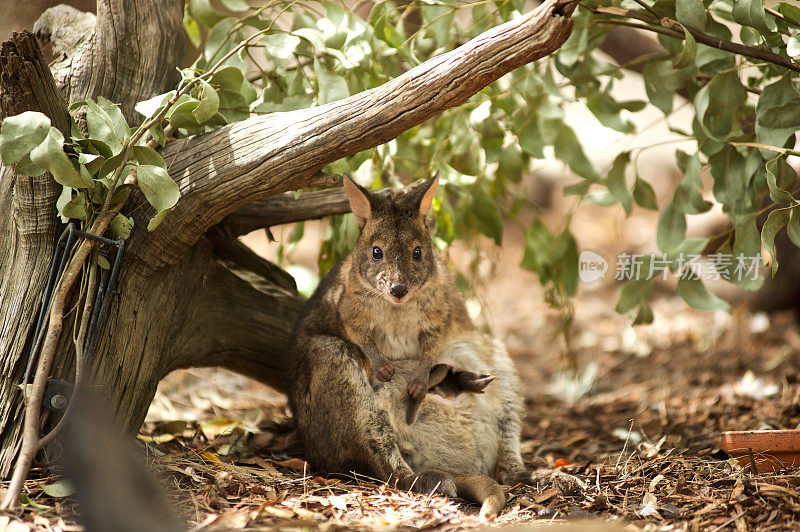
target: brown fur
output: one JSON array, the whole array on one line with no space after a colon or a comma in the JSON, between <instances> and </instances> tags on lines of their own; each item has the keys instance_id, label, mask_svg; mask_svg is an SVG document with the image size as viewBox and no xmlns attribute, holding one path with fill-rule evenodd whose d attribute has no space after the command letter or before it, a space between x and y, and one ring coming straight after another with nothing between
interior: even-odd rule
<instances>
[{"instance_id":1,"label":"brown fur","mask_svg":"<svg viewBox=\"0 0 800 532\"><path fill-rule=\"evenodd\" d=\"M484 515L498 512L504 503L497 483L531 482L531 475L525 473L520 453L522 401L517 373L502 344L478 331L470 321L461 296L449 272L434 253L424 218L418 210L420 191L405 190L384 202L368 195L369 203L351 202L363 228L353 252L327 274L302 311L289 346L290 407L296 419L298 435L313 466L331 472L359 472L393 482L400 488L470 497L484 504ZM399 306L386 296L387 285L380 279L403 274L409 286L408 300ZM411 384L423 379L424 394L419 404L416 421L409 425L407 404ZM385 264L372 263L368 254L376 241L384 247ZM405 260L415 245L421 246L424 259L409 266ZM391 364L390 379L374 378L382 365Z\"/></svg>"},{"instance_id":2,"label":"brown fur","mask_svg":"<svg viewBox=\"0 0 800 532\"><path fill-rule=\"evenodd\" d=\"M453 331L472 328L460 297L453 301L450 275L433 248L426 220L438 182L437 176L422 186L399 191L390 198L378 198L346 178L345 187L353 211L359 221L360 233L353 250L342 263L338 276L338 287L334 297L341 325L338 335L358 346L369 364L375 378L383 382L390 380L395 370L392 361L416 358L421 362L406 388L411 399L407 415L408 423L412 422L420 401L427 391L428 375L444 339ZM407 294L398 299L392 292L394 286L403 287ZM380 251L380 259L372 255L375 250Z\"/></svg>"}]
</instances>

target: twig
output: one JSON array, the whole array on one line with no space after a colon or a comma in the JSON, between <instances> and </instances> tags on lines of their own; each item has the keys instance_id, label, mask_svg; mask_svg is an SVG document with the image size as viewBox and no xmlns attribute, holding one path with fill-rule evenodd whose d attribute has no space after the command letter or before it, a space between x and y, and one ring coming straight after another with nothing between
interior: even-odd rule
<instances>
[{"instance_id":1,"label":"twig","mask_svg":"<svg viewBox=\"0 0 800 532\"><path fill-rule=\"evenodd\" d=\"M77 336L74 340L75 352L75 373L74 390L78 390L81 385L83 375L84 363L84 353L83 349L89 322L93 308L94 300L93 295L97 286L97 269L93 267L90 270L89 277L85 294L84 307L82 312L80 325ZM46 435L40 438L36 446L37 452L53 441L61 432L65 427L68 419L72 412L73 405L73 401L69 401L66 409L56 426Z\"/></svg>"},{"instance_id":2,"label":"twig","mask_svg":"<svg viewBox=\"0 0 800 532\"><path fill-rule=\"evenodd\" d=\"M598 22L624 25L670 36L681 39L685 39L684 31L688 31L699 43L747 57L764 61L795 71L800 72L800 64L792 60L788 57L765 50L718 38L707 34L691 27L685 27L675 21L665 17L653 18L636 11L616 7L610 8L599 7L595 8L589 8L582 4L587 9L594 13L628 18L641 21L646 24L638 24L628 21L617 19L599 19Z\"/></svg>"}]
</instances>

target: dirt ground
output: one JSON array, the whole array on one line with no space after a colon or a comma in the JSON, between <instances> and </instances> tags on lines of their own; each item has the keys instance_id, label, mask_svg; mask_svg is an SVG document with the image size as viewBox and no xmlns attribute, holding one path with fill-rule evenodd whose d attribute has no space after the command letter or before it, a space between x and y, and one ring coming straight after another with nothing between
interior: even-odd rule
<instances>
[{"instance_id":1,"label":"dirt ground","mask_svg":"<svg viewBox=\"0 0 800 532\"><path fill-rule=\"evenodd\" d=\"M724 291L735 302L732 314L694 312L675 295L673 281L658 283L654 299L655 323L631 328L631 317L614 313L618 283L613 280L614 257L621 252L652 251L656 215L638 211L628 220L615 210L582 206L575 215L574 227L582 249L594 250L612 262L605 280L582 285L574 302L572 345L579 370L576 377L565 370L568 359L560 330L561 314L546 305L536 275L518 269L523 250L521 225L510 224L501 249L484 246L478 287L468 303L477 320L505 341L522 375L528 399L523 436L524 459L529 467L555 466L586 481L586 492L566 495L555 488L508 487L508 507L490 526L518 524L543 525L579 520L583 529L587 519L605 526L652 530L794 530L800 528L800 473L750 474L720 449L720 431L738 429L794 429L800 422L800 337L792 314L770 316L749 314L743 294ZM159 471L172 500L195 530L232 529L332 530L413 529L453 530L478 526L477 506L464 501L409 494L365 478L323 478L307 464L293 442L284 398L263 385L219 369L176 372L162 383L139 438L153 469ZM24 524L12 518L18 528L74 530L68 499L53 498L41 490L55 478L43 477L29 482ZM313 231L291 257L295 261L313 268ZM568 200L558 197L542 212L549 224L557 225ZM246 240L265 254L274 254L258 233ZM468 254L455 248L451 253L455 263L464 265ZM8 519L0 516L0 531Z\"/></svg>"}]
</instances>

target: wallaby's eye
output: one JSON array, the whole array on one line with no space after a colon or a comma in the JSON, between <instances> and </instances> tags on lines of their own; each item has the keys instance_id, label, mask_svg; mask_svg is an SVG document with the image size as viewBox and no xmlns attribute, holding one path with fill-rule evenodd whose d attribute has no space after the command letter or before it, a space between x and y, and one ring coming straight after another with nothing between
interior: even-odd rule
<instances>
[{"instance_id":1,"label":"wallaby's eye","mask_svg":"<svg viewBox=\"0 0 800 532\"><path fill-rule=\"evenodd\" d=\"M418 247L415 247L412 253L412 259L416 261L417 261L421 260L422 254L422 250L420 246L416 246Z\"/></svg>"},{"instance_id":2,"label":"wallaby's eye","mask_svg":"<svg viewBox=\"0 0 800 532\"><path fill-rule=\"evenodd\" d=\"M380 247L376 246L375 245L372 249L372 259L377 262L383 259L383 252Z\"/></svg>"}]
</instances>

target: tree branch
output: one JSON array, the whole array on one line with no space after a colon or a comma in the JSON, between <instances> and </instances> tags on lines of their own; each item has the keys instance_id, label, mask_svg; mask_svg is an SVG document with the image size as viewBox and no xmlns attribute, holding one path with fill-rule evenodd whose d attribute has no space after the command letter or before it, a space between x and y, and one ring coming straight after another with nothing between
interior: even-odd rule
<instances>
[{"instance_id":1,"label":"tree branch","mask_svg":"<svg viewBox=\"0 0 800 532\"><path fill-rule=\"evenodd\" d=\"M577 0L548 0L528 14L489 30L453 51L431 59L381 86L319 107L252 118L225 127L217 131L168 144L162 152L171 174L181 188L181 200L156 230L148 235L138 234L132 237L131 247L149 268L159 268L178 261L200 236L225 217L250 202L306 187L310 177L331 162L388 141L437 114L460 104L487 85L515 68L552 53L568 38L572 27L571 15Z\"/></svg>"},{"instance_id":2,"label":"tree branch","mask_svg":"<svg viewBox=\"0 0 800 532\"><path fill-rule=\"evenodd\" d=\"M211 260L204 271L204 279L200 289L185 304L189 312L181 330L173 340L174 351L167 362L166 373L175 369L197 366L222 366L260 380L285 393L288 381L285 376L285 351L294 322L304 299L294 291L286 290L270 283L260 283L258 288L217 261Z\"/></svg>"},{"instance_id":3,"label":"tree branch","mask_svg":"<svg viewBox=\"0 0 800 532\"><path fill-rule=\"evenodd\" d=\"M220 227L229 238L237 237L258 229L284 224L322 218L328 216L352 212L343 188L305 192L297 198L294 193L285 193L263 200L258 200L243 207L227 217L220 223ZM370 192L379 195L390 195L394 190L387 188Z\"/></svg>"},{"instance_id":4,"label":"tree branch","mask_svg":"<svg viewBox=\"0 0 800 532\"><path fill-rule=\"evenodd\" d=\"M342 188L308 192L296 198L294 193L285 193L263 200L258 200L243 207L225 218L220 225L224 227L227 234L231 236L239 236L261 228L325 217L350 212L349 202Z\"/></svg>"},{"instance_id":5,"label":"tree branch","mask_svg":"<svg viewBox=\"0 0 800 532\"><path fill-rule=\"evenodd\" d=\"M722 39L709 35L691 27L685 28L695 39L699 43L753 59L768 62L800 73L800 63L794 61L788 57L765 50ZM625 25L674 37L680 39L684 39L684 29L679 23L668 18L655 18L636 11L615 7L588 8L595 13L629 18L642 21L643 25L632 23L618 19L599 20L599 22L605 22Z\"/></svg>"}]
</instances>

